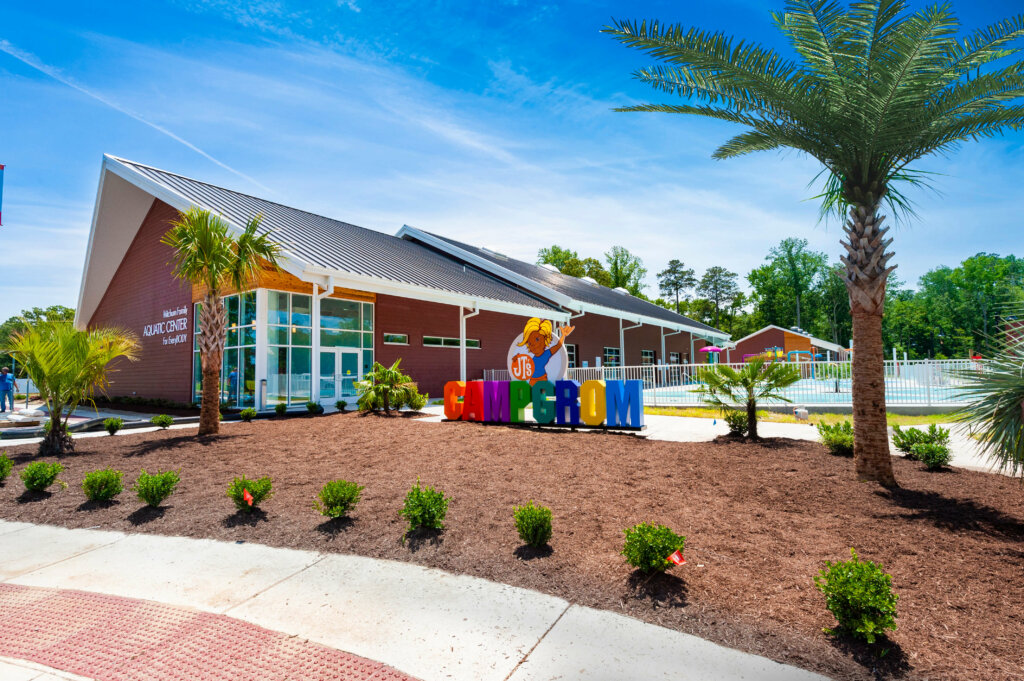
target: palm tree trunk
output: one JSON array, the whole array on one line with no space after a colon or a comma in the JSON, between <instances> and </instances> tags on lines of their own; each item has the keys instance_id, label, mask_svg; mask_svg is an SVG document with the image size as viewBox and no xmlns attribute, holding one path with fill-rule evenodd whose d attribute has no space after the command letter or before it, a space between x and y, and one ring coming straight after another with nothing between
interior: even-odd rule
<instances>
[{"instance_id":1,"label":"palm tree trunk","mask_svg":"<svg viewBox=\"0 0 1024 681\"><path fill-rule=\"evenodd\" d=\"M884 238L888 228L879 228L883 219L877 215L878 205L852 207L845 231L849 242L841 242L848 254L840 258L846 267L844 279L850 298L854 345L852 369L852 396L854 427L854 447L855 467L858 478L890 486L896 485L889 448L886 417L882 323L887 277L896 267L885 267L893 253L884 253L893 240Z\"/></svg>"},{"instance_id":2,"label":"palm tree trunk","mask_svg":"<svg viewBox=\"0 0 1024 681\"><path fill-rule=\"evenodd\" d=\"M211 358L203 358L202 377L202 387L201 408L198 435L213 435L219 433L220 383L220 358Z\"/></svg>"},{"instance_id":3,"label":"palm tree trunk","mask_svg":"<svg viewBox=\"0 0 1024 681\"><path fill-rule=\"evenodd\" d=\"M218 292L211 290L204 297L200 314L200 326L199 343L202 371L202 393L200 419L198 434L201 436L219 433L220 407L220 376L222 368L223 352L226 336L226 310Z\"/></svg>"},{"instance_id":4,"label":"palm tree trunk","mask_svg":"<svg viewBox=\"0 0 1024 681\"><path fill-rule=\"evenodd\" d=\"M748 437L752 440L758 440L759 436L757 430L756 402L752 400L748 400L746 407L747 407L748 428L747 433Z\"/></svg>"}]
</instances>

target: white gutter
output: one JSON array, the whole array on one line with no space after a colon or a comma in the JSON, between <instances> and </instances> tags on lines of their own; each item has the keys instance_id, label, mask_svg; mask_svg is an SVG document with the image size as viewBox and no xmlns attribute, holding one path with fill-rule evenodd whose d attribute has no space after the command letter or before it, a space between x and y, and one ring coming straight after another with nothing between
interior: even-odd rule
<instances>
[{"instance_id":1,"label":"white gutter","mask_svg":"<svg viewBox=\"0 0 1024 681\"><path fill-rule=\"evenodd\" d=\"M314 283L314 292L318 298L322 299L331 295L334 291L334 277L329 274L326 278L326 285L323 293L318 293L319 284Z\"/></svg>"}]
</instances>

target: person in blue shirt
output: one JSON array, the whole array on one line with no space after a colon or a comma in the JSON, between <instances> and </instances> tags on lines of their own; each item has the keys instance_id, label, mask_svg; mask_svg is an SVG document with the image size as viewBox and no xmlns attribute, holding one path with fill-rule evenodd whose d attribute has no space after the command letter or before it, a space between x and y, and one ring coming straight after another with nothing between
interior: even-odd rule
<instances>
[{"instance_id":1,"label":"person in blue shirt","mask_svg":"<svg viewBox=\"0 0 1024 681\"><path fill-rule=\"evenodd\" d=\"M3 367L0 371L0 413L5 413L8 402L12 413L14 410L14 391L18 388L14 375L10 371L9 367Z\"/></svg>"},{"instance_id":2,"label":"person in blue shirt","mask_svg":"<svg viewBox=\"0 0 1024 681\"><path fill-rule=\"evenodd\" d=\"M238 388L238 372L237 367L232 366L228 378L228 401L233 404L238 401L238 396L237 392Z\"/></svg>"},{"instance_id":3,"label":"person in blue shirt","mask_svg":"<svg viewBox=\"0 0 1024 681\"><path fill-rule=\"evenodd\" d=\"M531 385L543 380L547 380L547 365L553 355L559 352L563 346L566 338L573 332L574 327L570 326L562 327L560 337L557 343L551 345L553 337L552 324L550 320L541 320L537 318L531 318L527 323L524 329L522 341L516 345L521 346L526 346L532 355L533 371L529 379Z\"/></svg>"}]
</instances>

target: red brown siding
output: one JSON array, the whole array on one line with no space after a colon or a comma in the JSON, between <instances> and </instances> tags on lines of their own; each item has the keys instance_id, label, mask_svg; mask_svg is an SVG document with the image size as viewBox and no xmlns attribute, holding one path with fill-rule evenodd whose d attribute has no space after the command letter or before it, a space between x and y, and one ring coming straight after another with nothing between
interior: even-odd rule
<instances>
[{"instance_id":1,"label":"red brown siding","mask_svg":"<svg viewBox=\"0 0 1024 681\"><path fill-rule=\"evenodd\" d=\"M141 347L138 362L117 361L111 378L110 395L135 395L148 398L160 398L189 403L191 397L192 346L193 316L190 287L174 278L170 262L172 254L170 248L160 243L160 238L169 228L169 222L177 217L177 210L159 200L155 200L90 321L89 326L113 326L125 328L138 336ZM145 335L146 325L185 319L186 329ZM185 315L164 318L164 310L186 309ZM165 344L180 334L184 334L188 342Z\"/></svg>"}]
</instances>

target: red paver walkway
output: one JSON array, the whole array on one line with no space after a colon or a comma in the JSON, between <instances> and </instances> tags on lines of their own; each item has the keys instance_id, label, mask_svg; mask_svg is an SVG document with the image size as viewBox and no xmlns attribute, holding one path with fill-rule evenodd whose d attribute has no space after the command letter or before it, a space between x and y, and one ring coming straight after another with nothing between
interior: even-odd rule
<instances>
[{"instance_id":1,"label":"red paver walkway","mask_svg":"<svg viewBox=\"0 0 1024 681\"><path fill-rule=\"evenodd\" d=\"M78 591L0 584L0 656L31 661L59 670L103 681L153 681L246 680L401 681L413 679L379 663L221 615L146 601Z\"/></svg>"}]
</instances>

